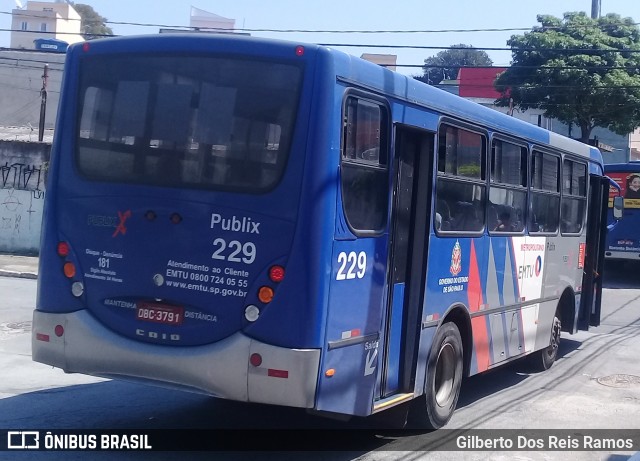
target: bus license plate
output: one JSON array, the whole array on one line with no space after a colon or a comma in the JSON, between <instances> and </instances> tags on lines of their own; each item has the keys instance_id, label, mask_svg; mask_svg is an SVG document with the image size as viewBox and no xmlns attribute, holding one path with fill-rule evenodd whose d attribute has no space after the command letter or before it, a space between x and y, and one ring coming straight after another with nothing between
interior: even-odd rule
<instances>
[{"instance_id":1,"label":"bus license plate","mask_svg":"<svg viewBox=\"0 0 640 461\"><path fill-rule=\"evenodd\" d=\"M164 324L171 325L181 325L184 318L184 309L180 307L176 307L149 303L138 303L136 310L136 318L139 320Z\"/></svg>"}]
</instances>

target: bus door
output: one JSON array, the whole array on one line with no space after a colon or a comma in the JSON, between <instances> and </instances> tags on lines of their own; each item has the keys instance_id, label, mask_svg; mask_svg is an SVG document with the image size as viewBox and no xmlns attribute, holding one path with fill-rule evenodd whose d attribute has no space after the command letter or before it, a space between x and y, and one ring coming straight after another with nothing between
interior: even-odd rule
<instances>
[{"instance_id":1,"label":"bus door","mask_svg":"<svg viewBox=\"0 0 640 461\"><path fill-rule=\"evenodd\" d=\"M389 290L386 312L383 318L382 365L376 385L376 398L381 399L400 392L413 392L421 314L424 297L428 236L429 232L434 134L399 126L396 129L395 160L396 172L390 229L391 239L388 264Z\"/></svg>"},{"instance_id":2,"label":"bus door","mask_svg":"<svg viewBox=\"0 0 640 461\"><path fill-rule=\"evenodd\" d=\"M600 322L602 286L602 276L604 261L604 256L609 188L609 181L607 177L591 175L588 208L586 241L584 263L584 271L578 321L578 329L588 330L589 326L598 326Z\"/></svg>"}]
</instances>

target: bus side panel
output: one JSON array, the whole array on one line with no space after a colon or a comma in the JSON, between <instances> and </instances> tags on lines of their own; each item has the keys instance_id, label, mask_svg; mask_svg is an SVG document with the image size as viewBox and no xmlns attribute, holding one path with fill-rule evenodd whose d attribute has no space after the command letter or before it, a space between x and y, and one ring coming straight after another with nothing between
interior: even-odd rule
<instances>
[{"instance_id":1,"label":"bus side panel","mask_svg":"<svg viewBox=\"0 0 640 461\"><path fill-rule=\"evenodd\" d=\"M317 406L317 410L365 416L371 413L376 378L378 371L379 345L379 333L385 301L384 289L386 278L387 239L383 237L335 242L332 259L332 266L327 325L327 348L322 361ZM327 370L334 370L333 375L327 377Z\"/></svg>"},{"instance_id":2,"label":"bus side panel","mask_svg":"<svg viewBox=\"0 0 640 461\"><path fill-rule=\"evenodd\" d=\"M457 237L431 237L428 267L427 291L423 313L423 321L440 323L449 310L457 306L465 306L471 316L471 325L473 332L473 345L471 363L472 374L486 370L493 361L490 348L491 331L487 317L480 314L485 305L484 291L487 281L488 237L471 238Z\"/></svg>"}]
</instances>

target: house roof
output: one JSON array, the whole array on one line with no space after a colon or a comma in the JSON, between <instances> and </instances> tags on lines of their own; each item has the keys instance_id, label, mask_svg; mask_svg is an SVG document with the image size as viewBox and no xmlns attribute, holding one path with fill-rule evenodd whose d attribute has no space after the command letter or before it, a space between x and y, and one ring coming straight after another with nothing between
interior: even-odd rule
<instances>
[{"instance_id":1,"label":"house roof","mask_svg":"<svg viewBox=\"0 0 640 461\"><path fill-rule=\"evenodd\" d=\"M494 84L496 77L507 69L504 67L480 67L476 68L460 68L459 73L459 96L464 97L487 98L496 99L500 97L500 93L494 89Z\"/></svg>"}]
</instances>

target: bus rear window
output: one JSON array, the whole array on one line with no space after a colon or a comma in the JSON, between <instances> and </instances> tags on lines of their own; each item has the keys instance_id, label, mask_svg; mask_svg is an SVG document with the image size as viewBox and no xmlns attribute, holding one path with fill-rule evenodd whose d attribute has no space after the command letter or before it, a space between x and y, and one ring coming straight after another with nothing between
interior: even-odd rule
<instances>
[{"instance_id":1,"label":"bus rear window","mask_svg":"<svg viewBox=\"0 0 640 461\"><path fill-rule=\"evenodd\" d=\"M120 56L116 57L87 57L82 59L77 154L77 161L80 173L93 180L176 187L208 188L259 193L274 187L280 180L288 158L302 76L301 68L294 65L254 60L199 56Z\"/></svg>"}]
</instances>

